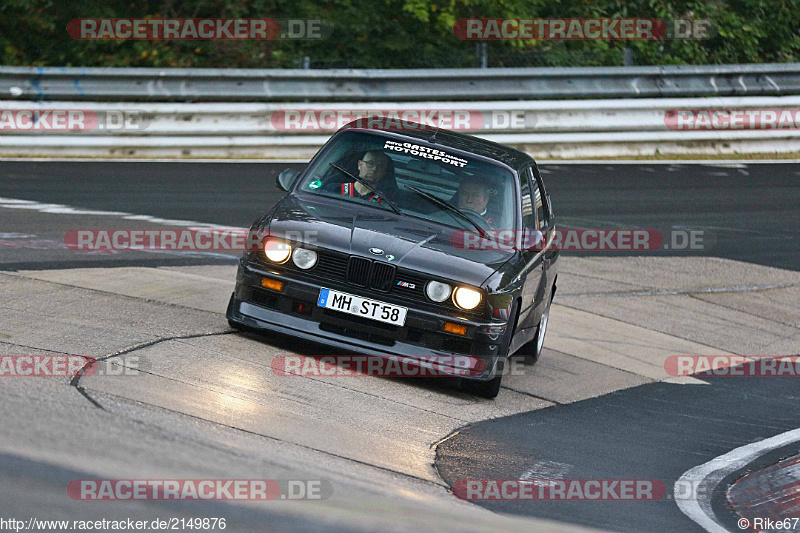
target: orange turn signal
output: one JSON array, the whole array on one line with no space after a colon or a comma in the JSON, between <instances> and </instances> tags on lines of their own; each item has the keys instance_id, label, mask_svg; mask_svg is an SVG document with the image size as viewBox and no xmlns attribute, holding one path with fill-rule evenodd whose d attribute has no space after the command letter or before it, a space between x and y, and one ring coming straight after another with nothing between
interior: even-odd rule
<instances>
[{"instance_id":1,"label":"orange turn signal","mask_svg":"<svg viewBox=\"0 0 800 533\"><path fill-rule=\"evenodd\" d=\"M283 287L283 282L276 280L268 278L262 278L261 286L269 289L277 291L281 291Z\"/></svg>"},{"instance_id":2,"label":"orange turn signal","mask_svg":"<svg viewBox=\"0 0 800 533\"><path fill-rule=\"evenodd\" d=\"M466 335L467 328L466 326L448 322L446 322L443 328L446 332L455 334L460 335Z\"/></svg>"}]
</instances>

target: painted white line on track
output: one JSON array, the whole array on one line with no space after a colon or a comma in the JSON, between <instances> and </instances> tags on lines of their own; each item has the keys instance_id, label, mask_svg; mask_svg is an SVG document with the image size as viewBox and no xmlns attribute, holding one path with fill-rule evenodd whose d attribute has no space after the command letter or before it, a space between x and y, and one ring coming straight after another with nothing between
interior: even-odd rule
<instances>
[{"instance_id":1,"label":"painted white line on track","mask_svg":"<svg viewBox=\"0 0 800 533\"><path fill-rule=\"evenodd\" d=\"M247 228L227 226L186 220L172 219L165 219L148 215L141 215L117 211L107 211L78 208L60 204L41 203L34 201L0 197L0 208L13 209L31 210L49 214L82 215L114 217L123 220L143 222L174 227L182 227L192 230L214 230L247 231ZM229 254L195 250L156 250L138 249L134 248L130 250L151 253L157 253L187 257L212 257L230 260L237 260L239 256Z\"/></svg>"},{"instance_id":2,"label":"painted white line on track","mask_svg":"<svg viewBox=\"0 0 800 533\"><path fill-rule=\"evenodd\" d=\"M167 158L133 158L73 157L0 157L0 162L102 162L125 163L259 163L263 164L268 163L284 163L288 164L301 163L308 163L309 159L260 159L244 158L240 159L230 158L199 158L195 159Z\"/></svg>"},{"instance_id":3,"label":"painted white line on track","mask_svg":"<svg viewBox=\"0 0 800 533\"><path fill-rule=\"evenodd\" d=\"M107 211L73 207L61 204L43 203L33 201L0 197L0 208L30 210L51 214L80 215L89 215L113 217L128 220L139 221L168 226L183 227L194 229L237 230L247 230L247 228L236 227L176 219L165 219L148 215L141 215L118 211Z\"/></svg>"},{"instance_id":4,"label":"painted white line on track","mask_svg":"<svg viewBox=\"0 0 800 533\"><path fill-rule=\"evenodd\" d=\"M663 382L678 385L709 385L709 383L700 379L690 376L671 376L662 380Z\"/></svg>"},{"instance_id":5,"label":"painted white line on track","mask_svg":"<svg viewBox=\"0 0 800 533\"><path fill-rule=\"evenodd\" d=\"M710 496L714 491L717 485L728 475L742 468L760 456L771 451L800 440L800 427L773 437L737 448L708 462L693 468L684 473L675 485L674 496L680 510L693 521L711 533L725 533L729 530L717 521L712 509L711 502L708 497L685 498L682 494L678 494L679 488L688 487L693 487L693 494Z\"/></svg>"},{"instance_id":6,"label":"painted white line on track","mask_svg":"<svg viewBox=\"0 0 800 533\"><path fill-rule=\"evenodd\" d=\"M534 463L532 467L527 470L520 476L519 480L549 480L564 479L572 469L574 465L553 461L542 460Z\"/></svg>"},{"instance_id":7,"label":"painted white line on track","mask_svg":"<svg viewBox=\"0 0 800 533\"><path fill-rule=\"evenodd\" d=\"M616 164L627 165L690 165L709 166L732 167L738 168L745 167L750 164L795 164L800 163L799 159L736 159L682 160L593 160L558 160L536 159L537 164L554 166L561 165L612 165Z\"/></svg>"},{"instance_id":8,"label":"painted white line on track","mask_svg":"<svg viewBox=\"0 0 800 533\"><path fill-rule=\"evenodd\" d=\"M143 158L63 157L0 157L0 162L92 162L137 163L256 163L260 164L275 163L284 163L288 164L307 163L311 159L262 159L244 158L240 159L230 158L199 158L195 159L187 158ZM678 159L672 160L594 160L590 159L582 160L556 160L543 159L537 160L537 164L554 166L559 165L611 165L615 164L626 165L692 165L730 167L745 166L751 164L800 164L800 159L731 159L707 160L695 159L682 160Z\"/></svg>"},{"instance_id":9,"label":"painted white line on track","mask_svg":"<svg viewBox=\"0 0 800 533\"><path fill-rule=\"evenodd\" d=\"M648 296L676 295L710 293L735 293L740 292L763 291L797 286L799 284L793 283L780 283L778 284L743 286L713 287L686 289L659 289L640 291L598 292L592 293L577 293L556 295L554 300L572 298L586 298L616 296L630 296L635 297Z\"/></svg>"}]
</instances>

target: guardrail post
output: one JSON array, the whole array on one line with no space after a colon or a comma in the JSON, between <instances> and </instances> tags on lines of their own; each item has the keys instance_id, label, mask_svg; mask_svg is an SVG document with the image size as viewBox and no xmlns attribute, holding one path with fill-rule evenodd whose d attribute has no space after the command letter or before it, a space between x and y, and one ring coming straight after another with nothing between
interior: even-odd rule
<instances>
[{"instance_id":1,"label":"guardrail post","mask_svg":"<svg viewBox=\"0 0 800 533\"><path fill-rule=\"evenodd\" d=\"M480 64L480 68L484 69L488 68L488 64L487 43L485 42L477 42L476 45L476 55L478 56Z\"/></svg>"},{"instance_id":2,"label":"guardrail post","mask_svg":"<svg viewBox=\"0 0 800 533\"><path fill-rule=\"evenodd\" d=\"M634 63L633 55L633 51L631 48L627 47L623 50L623 65L626 66L632 66L636 63Z\"/></svg>"}]
</instances>

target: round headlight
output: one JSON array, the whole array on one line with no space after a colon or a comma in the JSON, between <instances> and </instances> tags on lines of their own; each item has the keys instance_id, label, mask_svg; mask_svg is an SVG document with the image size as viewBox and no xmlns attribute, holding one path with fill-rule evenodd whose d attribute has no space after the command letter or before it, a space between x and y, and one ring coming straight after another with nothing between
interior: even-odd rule
<instances>
[{"instance_id":1,"label":"round headlight","mask_svg":"<svg viewBox=\"0 0 800 533\"><path fill-rule=\"evenodd\" d=\"M281 241L274 239L268 239L264 244L264 252L267 258L274 263L283 263L287 261L291 254L291 246Z\"/></svg>"},{"instance_id":2,"label":"round headlight","mask_svg":"<svg viewBox=\"0 0 800 533\"><path fill-rule=\"evenodd\" d=\"M426 286L426 294L433 302L441 302L445 300L450 296L452 288L448 284L431 280Z\"/></svg>"},{"instance_id":3,"label":"round headlight","mask_svg":"<svg viewBox=\"0 0 800 533\"><path fill-rule=\"evenodd\" d=\"M475 308L481 302L481 294L479 291L465 287L459 287L454 291L453 298L456 305L461 309L470 310Z\"/></svg>"},{"instance_id":4,"label":"round headlight","mask_svg":"<svg viewBox=\"0 0 800 533\"><path fill-rule=\"evenodd\" d=\"M299 268L304 270L312 268L316 264L318 256L316 252L299 247L294 249L292 256L293 263Z\"/></svg>"}]
</instances>

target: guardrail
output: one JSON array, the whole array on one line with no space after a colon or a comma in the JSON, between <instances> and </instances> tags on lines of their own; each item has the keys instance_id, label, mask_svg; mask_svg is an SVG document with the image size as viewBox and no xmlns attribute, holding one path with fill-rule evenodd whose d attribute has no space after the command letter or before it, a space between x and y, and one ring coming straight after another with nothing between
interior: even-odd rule
<instances>
[{"instance_id":1,"label":"guardrail","mask_svg":"<svg viewBox=\"0 0 800 533\"><path fill-rule=\"evenodd\" d=\"M0 98L31 100L187 102L280 102L285 101L330 102L417 101L476 101L530 99L623 98L714 96L774 96L800 94L800 63L777 64L674 66L478 69L318 70L88 68L39 67L0 67Z\"/></svg>"},{"instance_id":2,"label":"guardrail","mask_svg":"<svg viewBox=\"0 0 800 533\"><path fill-rule=\"evenodd\" d=\"M731 154L800 152L800 96L656 99L605 99L601 100L408 103L388 102L365 104L310 103L306 104L175 103L49 102L0 101L0 156L58 155L63 156L309 158L340 125L358 116L376 115L417 120L421 117L441 122L443 128L459 130L525 150L537 158L644 156L659 154ZM720 129L711 124L681 123L676 114L684 110L720 111L723 117L739 110L768 110L776 114L773 129L759 129L743 123ZM39 111L39 126L27 126L31 112ZM60 131L53 124L55 112L61 113ZM77 113L70 128L67 112ZM787 113L791 123L776 120ZM10 120L16 120L15 127L7 128ZM47 122L40 128L42 115Z\"/></svg>"}]
</instances>

